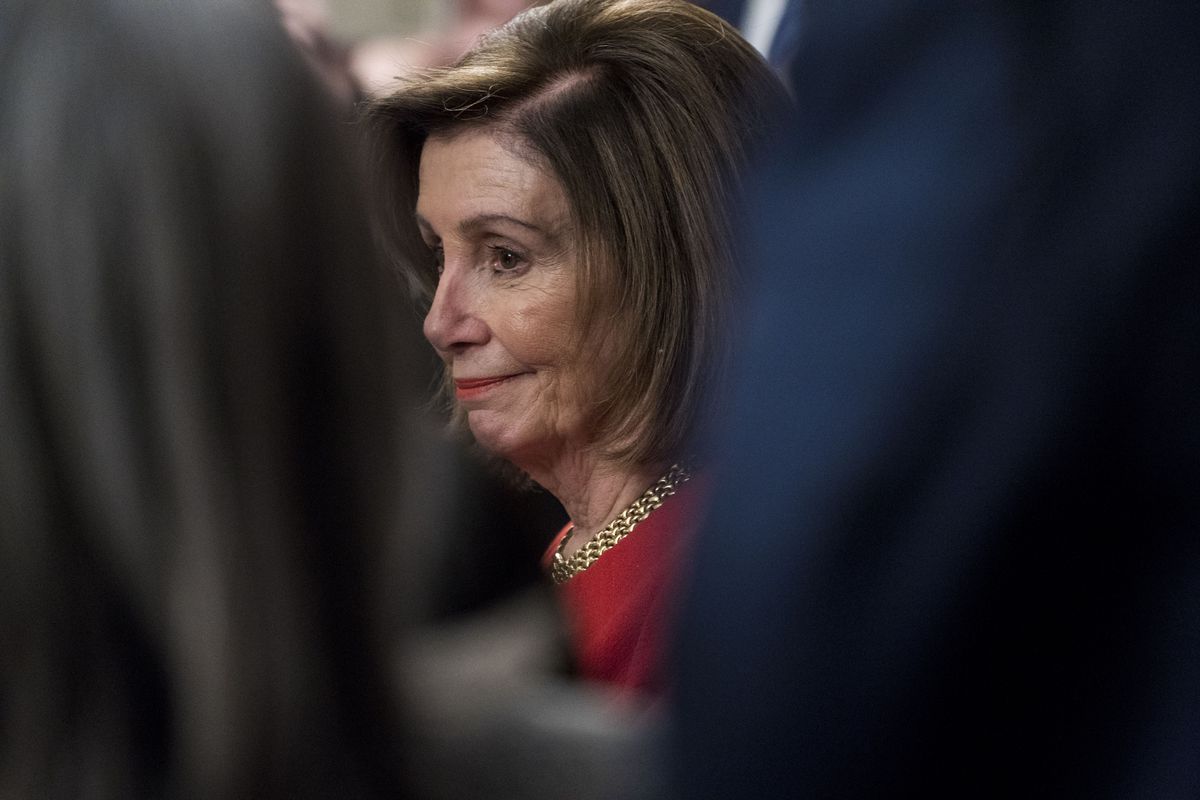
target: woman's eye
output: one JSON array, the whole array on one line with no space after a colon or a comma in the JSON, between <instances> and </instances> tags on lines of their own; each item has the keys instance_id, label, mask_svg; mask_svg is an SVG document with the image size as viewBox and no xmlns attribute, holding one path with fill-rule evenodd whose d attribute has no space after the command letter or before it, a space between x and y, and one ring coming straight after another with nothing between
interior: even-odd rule
<instances>
[{"instance_id":1,"label":"woman's eye","mask_svg":"<svg viewBox=\"0 0 1200 800\"><path fill-rule=\"evenodd\" d=\"M523 262L523 258L517 253L507 248L499 246L491 246L493 268L498 272L512 272L521 266Z\"/></svg>"},{"instance_id":2,"label":"woman's eye","mask_svg":"<svg viewBox=\"0 0 1200 800\"><path fill-rule=\"evenodd\" d=\"M430 246L430 252L438 275L442 274L444 267L444 250L441 245Z\"/></svg>"}]
</instances>

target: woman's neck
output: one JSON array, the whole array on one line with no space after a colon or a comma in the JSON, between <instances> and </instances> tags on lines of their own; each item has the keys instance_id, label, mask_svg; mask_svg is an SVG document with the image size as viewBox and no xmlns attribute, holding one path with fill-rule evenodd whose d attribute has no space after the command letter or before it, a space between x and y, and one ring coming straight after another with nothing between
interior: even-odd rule
<instances>
[{"instance_id":1,"label":"woman's neck","mask_svg":"<svg viewBox=\"0 0 1200 800\"><path fill-rule=\"evenodd\" d=\"M564 557L569 557L594 534L603 528L642 495L666 470L668 465L630 466L583 454L577 454L554 467L531 475L564 506L574 526L574 530L563 552Z\"/></svg>"}]
</instances>

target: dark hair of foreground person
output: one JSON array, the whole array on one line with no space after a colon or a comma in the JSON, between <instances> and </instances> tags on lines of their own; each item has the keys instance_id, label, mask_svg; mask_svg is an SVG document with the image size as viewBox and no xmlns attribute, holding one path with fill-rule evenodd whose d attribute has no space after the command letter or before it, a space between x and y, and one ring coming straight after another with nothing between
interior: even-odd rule
<instances>
[{"instance_id":1,"label":"dark hair of foreground person","mask_svg":"<svg viewBox=\"0 0 1200 800\"><path fill-rule=\"evenodd\" d=\"M370 552L390 520L398 390L389 282L363 246L365 217L332 111L265 6L101 0L13 0L0 11L0 486L0 797L395 797L389 706L376 634L369 625Z\"/></svg>"}]
</instances>

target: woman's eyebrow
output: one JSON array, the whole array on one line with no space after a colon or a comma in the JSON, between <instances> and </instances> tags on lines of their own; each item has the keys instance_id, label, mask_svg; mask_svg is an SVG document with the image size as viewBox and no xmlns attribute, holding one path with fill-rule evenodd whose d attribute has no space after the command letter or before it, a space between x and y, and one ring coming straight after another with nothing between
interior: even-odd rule
<instances>
[{"instance_id":1,"label":"woman's eyebrow","mask_svg":"<svg viewBox=\"0 0 1200 800\"><path fill-rule=\"evenodd\" d=\"M549 241L557 241L561 226L547 227L504 213L480 213L461 221L457 226L459 233L464 236L477 233L481 230L497 223L504 223L511 224L536 234ZM419 213L414 212L414 220L423 233L436 235L436 231L433 225Z\"/></svg>"},{"instance_id":2,"label":"woman's eyebrow","mask_svg":"<svg viewBox=\"0 0 1200 800\"><path fill-rule=\"evenodd\" d=\"M499 213L483 213L468 218L459 223L458 229L464 234L476 232L480 229L499 222L512 224L530 231L546 238L550 238L551 232L539 225L507 214Z\"/></svg>"}]
</instances>

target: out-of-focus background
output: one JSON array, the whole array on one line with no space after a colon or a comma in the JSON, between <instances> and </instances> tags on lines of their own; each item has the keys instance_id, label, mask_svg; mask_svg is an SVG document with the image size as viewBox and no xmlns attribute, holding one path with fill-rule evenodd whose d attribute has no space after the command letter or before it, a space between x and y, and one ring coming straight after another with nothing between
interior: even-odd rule
<instances>
[{"instance_id":1,"label":"out-of-focus background","mask_svg":"<svg viewBox=\"0 0 1200 800\"><path fill-rule=\"evenodd\" d=\"M450 17L455 3L450 0L325 0L330 16L330 31L340 39L353 41L369 37L384 35L409 35L442 26Z\"/></svg>"},{"instance_id":2,"label":"out-of-focus background","mask_svg":"<svg viewBox=\"0 0 1200 800\"><path fill-rule=\"evenodd\" d=\"M528 0L275 0L290 34L302 47L338 95L375 96L387 93L396 78L419 68L450 64L473 45L480 35L505 22L533 3ZM353 88L342 84L348 75L353 82Z\"/></svg>"}]
</instances>

